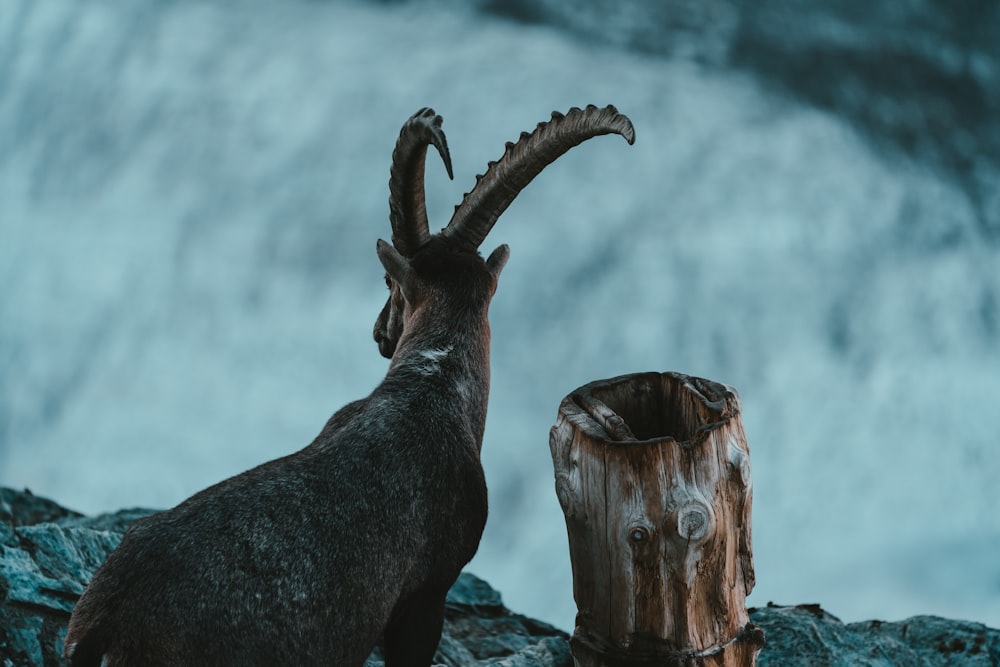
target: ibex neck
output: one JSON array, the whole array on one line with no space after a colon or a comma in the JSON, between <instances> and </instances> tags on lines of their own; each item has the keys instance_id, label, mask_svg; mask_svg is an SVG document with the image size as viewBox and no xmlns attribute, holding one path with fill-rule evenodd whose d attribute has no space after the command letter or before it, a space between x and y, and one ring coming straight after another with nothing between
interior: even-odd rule
<instances>
[{"instance_id":1,"label":"ibex neck","mask_svg":"<svg viewBox=\"0 0 1000 667\"><path fill-rule=\"evenodd\" d=\"M442 326L431 330L419 328L411 334L402 337L390 364L389 374L404 373L428 377L442 375L453 377L472 377L488 372L490 335L488 323L481 326Z\"/></svg>"},{"instance_id":2,"label":"ibex neck","mask_svg":"<svg viewBox=\"0 0 1000 667\"><path fill-rule=\"evenodd\" d=\"M448 413L467 421L477 442L481 446L487 408L489 387L489 358L490 336L489 326L484 317L482 322L449 322L431 327L414 326L412 332L403 335L392 359L386 379L387 383L420 393L443 395L448 404Z\"/></svg>"}]
</instances>

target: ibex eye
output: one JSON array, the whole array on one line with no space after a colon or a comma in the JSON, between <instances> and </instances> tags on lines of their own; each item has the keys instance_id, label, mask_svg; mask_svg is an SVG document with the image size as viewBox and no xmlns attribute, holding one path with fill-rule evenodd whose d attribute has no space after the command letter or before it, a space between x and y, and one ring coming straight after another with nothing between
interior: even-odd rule
<instances>
[{"instance_id":1,"label":"ibex eye","mask_svg":"<svg viewBox=\"0 0 1000 667\"><path fill-rule=\"evenodd\" d=\"M385 281L386 285L387 288L391 289L391 281L388 275L386 273L385 277Z\"/></svg>"}]
</instances>

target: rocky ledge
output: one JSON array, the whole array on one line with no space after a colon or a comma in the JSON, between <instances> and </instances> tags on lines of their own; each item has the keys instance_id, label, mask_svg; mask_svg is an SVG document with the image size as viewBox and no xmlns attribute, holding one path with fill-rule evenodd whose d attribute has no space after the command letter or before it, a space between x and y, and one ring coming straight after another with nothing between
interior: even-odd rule
<instances>
[{"instance_id":1,"label":"rocky ledge","mask_svg":"<svg viewBox=\"0 0 1000 667\"><path fill-rule=\"evenodd\" d=\"M62 639L73 606L97 567L118 543L123 532L135 519L151 514L152 510L132 509L88 518L28 492L0 488L0 663L4 667L61 666ZM758 665L873 666L1000 665L1000 631L975 623L921 615L901 622L871 622L844 624L817 605L771 606L750 611L752 621L764 629L768 642L759 657ZM542 667L573 667L566 633L544 623L513 613L504 607L500 594L479 578L465 572L449 593L445 628L436 661L447 666ZM376 649L365 667L379 667L383 664Z\"/></svg>"}]
</instances>

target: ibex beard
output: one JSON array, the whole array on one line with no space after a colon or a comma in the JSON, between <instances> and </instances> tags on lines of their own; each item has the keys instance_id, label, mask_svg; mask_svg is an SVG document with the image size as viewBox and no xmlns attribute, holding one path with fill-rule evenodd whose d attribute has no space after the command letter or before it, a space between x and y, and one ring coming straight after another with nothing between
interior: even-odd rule
<instances>
[{"instance_id":1,"label":"ibex beard","mask_svg":"<svg viewBox=\"0 0 1000 667\"><path fill-rule=\"evenodd\" d=\"M445 595L478 547L487 516L487 492L480 456L488 402L490 333L487 311L510 251L502 244L484 261L477 248L520 189L563 152L590 137L615 132L633 142L631 123L611 106L559 113L513 144L468 193L445 230L430 236L424 203L423 175L427 146L435 145L451 176L451 163L439 116L429 109L420 110L402 127L390 173L390 216L394 244L378 241L377 252L391 293L373 331L381 353L391 360L386 376L370 395L337 411L309 447L211 486L169 510L136 522L99 570L73 610L64 650L71 666L312 665L360 666L380 640L387 667L429 666L443 631Z\"/></svg>"}]
</instances>

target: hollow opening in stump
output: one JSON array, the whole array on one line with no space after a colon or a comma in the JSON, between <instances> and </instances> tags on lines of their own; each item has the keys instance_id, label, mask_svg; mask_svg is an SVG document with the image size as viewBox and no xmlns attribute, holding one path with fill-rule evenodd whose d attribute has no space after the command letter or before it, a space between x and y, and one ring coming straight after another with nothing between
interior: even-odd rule
<instances>
[{"instance_id":1,"label":"hollow opening in stump","mask_svg":"<svg viewBox=\"0 0 1000 667\"><path fill-rule=\"evenodd\" d=\"M680 443L689 442L718 426L729 421L725 387L715 382L674 373L649 373L622 377L604 382L592 383L581 389L615 413L623 420L638 441L672 439ZM576 401L582 408L581 399L581 393Z\"/></svg>"}]
</instances>

